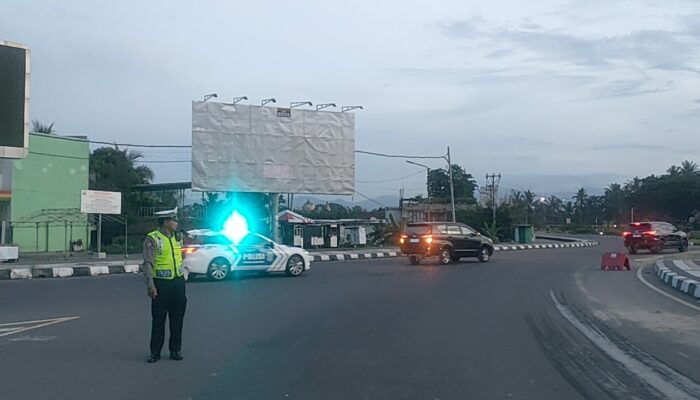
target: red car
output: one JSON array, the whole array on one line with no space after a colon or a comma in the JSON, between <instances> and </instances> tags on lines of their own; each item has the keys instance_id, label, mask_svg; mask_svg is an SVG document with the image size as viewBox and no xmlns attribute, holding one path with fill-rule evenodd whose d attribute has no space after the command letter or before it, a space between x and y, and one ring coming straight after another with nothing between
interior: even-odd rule
<instances>
[{"instance_id":1,"label":"red car","mask_svg":"<svg viewBox=\"0 0 700 400\"><path fill-rule=\"evenodd\" d=\"M659 253L668 248L678 249L681 253L687 251L689 243L687 234L679 230L674 226L665 222L637 222L629 225L628 230L623 233L624 244L630 254L635 254L640 249L647 249L654 253Z\"/></svg>"}]
</instances>

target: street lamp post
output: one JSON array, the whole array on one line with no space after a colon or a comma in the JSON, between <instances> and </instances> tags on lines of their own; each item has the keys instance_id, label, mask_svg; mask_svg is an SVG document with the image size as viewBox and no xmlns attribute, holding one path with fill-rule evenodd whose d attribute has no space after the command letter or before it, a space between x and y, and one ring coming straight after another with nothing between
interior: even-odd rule
<instances>
[{"instance_id":1,"label":"street lamp post","mask_svg":"<svg viewBox=\"0 0 700 400\"><path fill-rule=\"evenodd\" d=\"M429 222L432 221L431 214L431 203L430 190L428 186L427 191L428 206L427 211L427 218ZM406 160L406 164L407 163L425 168L426 168L427 172L427 179L429 179L429 177L431 169L429 166L411 161L410 160Z\"/></svg>"},{"instance_id":2,"label":"street lamp post","mask_svg":"<svg viewBox=\"0 0 700 400\"><path fill-rule=\"evenodd\" d=\"M355 106L342 106L341 108L341 112L345 112L357 109L363 110L364 109L363 106L357 105Z\"/></svg>"},{"instance_id":3,"label":"street lamp post","mask_svg":"<svg viewBox=\"0 0 700 400\"><path fill-rule=\"evenodd\" d=\"M450 152L450 148L448 145L447 150L447 157L448 169L450 188L451 201L452 213L452 222L456 222L455 202L454 193L454 189L453 176L451 160Z\"/></svg>"},{"instance_id":4,"label":"street lamp post","mask_svg":"<svg viewBox=\"0 0 700 400\"><path fill-rule=\"evenodd\" d=\"M326 103L322 104L317 104L316 107L316 111L322 110L322 109L330 107L336 107L336 104L334 103Z\"/></svg>"},{"instance_id":5,"label":"street lamp post","mask_svg":"<svg viewBox=\"0 0 700 400\"><path fill-rule=\"evenodd\" d=\"M290 102L290 109L301 106L307 105L309 106L313 106L312 102L308 101L300 101L298 102Z\"/></svg>"}]
</instances>

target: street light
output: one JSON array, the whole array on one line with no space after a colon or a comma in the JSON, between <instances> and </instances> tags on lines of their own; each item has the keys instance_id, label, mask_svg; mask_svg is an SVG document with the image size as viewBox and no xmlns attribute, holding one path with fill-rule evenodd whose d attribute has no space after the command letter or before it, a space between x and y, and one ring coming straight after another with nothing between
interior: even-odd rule
<instances>
[{"instance_id":1,"label":"street light","mask_svg":"<svg viewBox=\"0 0 700 400\"><path fill-rule=\"evenodd\" d=\"M212 98L216 98L219 96L215 93L211 93L213 94L208 94L204 96L204 102L205 102Z\"/></svg>"},{"instance_id":2,"label":"street light","mask_svg":"<svg viewBox=\"0 0 700 400\"><path fill-rule=\"evenodd\" d=\"M313 106L312 102L308 101L302 101L300 102L290 102L290 109L304 105Z\"/></svg>"},{"instance_id":3,"label":"street light","mask_svg":"<svg viewBox=\"0 0 700 400\"><path fill-rule=\"evenodd\" d=\"M248 100L248 97L246 96L243 96L239 97L234 97L232 101L232 104L236 104L241 101L244 100Z\"/></svg>"},{"instance_id":4,"label":"street light","mask_svg":"<svg viewBox=\"0 0 700 400\"><path fill-rule=\"evenodd\" d=\"M326 103L322 104L317 104L316 107L316 111L322 110L322 109L330 107L336 107L336 104L334 103Z\"/></svg>"},{"instance_id":5,"label":"street light","mask_svg":"<svg viewBox=\"0 0 700 400\"><path fill-rule=\"evenodd\" d=\"M358 109L362 110L364 109L363 106L356 105L358 106L342 106L341 108L341 112L344 112L353 110Z\"/></svg>"},{"instance_id":6,"label":"street light","mask_svg":"<svg viewBox=\"0 0 700 400\"><path fill-rule=\"evenodd\" d=\"M427 191L428 205L427 216L429 223L432 219L431 218L431 202L430 193L430 189L428 186ZM415 162L409 160L405 160L406 163L426 168L427 172L427 179L429 179L429 176L431 169L429 166Z\"/></svg>"},{"instance_id":7,"label":"street light","mask_svg":"<svg viewBox=\"0 0 700 400\"><path fill-rule=\"evenodd\" d=\"M262 99L261 102L261 106L264 106L269 103L276 103L276 99L274 98L268 98L266 99Z\"/></svg>"}]
</instances>

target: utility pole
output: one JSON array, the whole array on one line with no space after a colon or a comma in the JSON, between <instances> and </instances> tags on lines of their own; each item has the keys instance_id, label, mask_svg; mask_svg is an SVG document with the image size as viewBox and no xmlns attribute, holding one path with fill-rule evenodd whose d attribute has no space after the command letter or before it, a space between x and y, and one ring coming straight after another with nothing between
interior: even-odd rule
<instances>
[{"instance_id":1,"label":"utility pole","mask_svg":"<svg viewBox=\"0 0 700 400\"><path fill-rule=\"evenodd\" d=\"M491 174L486 174L487 184L488 190L489 188L492 211L492 224L496 224L496 218L497 196L498 187L501 177L500 173L497 174L493 173ZM490 185L488 182L490 179Z\"/></svg>"},{"instance_id":2,"label":"utility pole","mask_svg":"<svg viewBox=\"0 0 700 400\"><path fill-rule=\"evenodd\" d=\"M450 151L450 147L448 145L447 150L447 157L448 169L450 188L451 201L452 211L452 222L456 222L455 200L454 195L453 173L452 168Z\"/></svg>"}]
</instances>

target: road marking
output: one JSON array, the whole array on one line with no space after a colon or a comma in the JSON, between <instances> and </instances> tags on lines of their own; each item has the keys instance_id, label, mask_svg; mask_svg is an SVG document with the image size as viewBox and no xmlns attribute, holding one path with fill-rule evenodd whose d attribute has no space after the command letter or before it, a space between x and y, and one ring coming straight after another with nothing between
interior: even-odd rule
<instances>
[{"instance_id":1,"label":"road marking","mask_svg":"<svg viewBox=\"0 0 700 400\"><path fill-rule=\"evenodd\" d=\"M637 269L637 278L644 284L651 289L664 296L670 299L693 309L700 312L700 307L697 306L678 298L673 295L671 295L649 283L642 275L642 270L647 267L642 267Z\"/></svg>"},{"instance_id":2,"label":"road marking","mask_svg":"<svg viewBox=\"0 0 700 400\"><path fill-rule=\"evenodd\" d=\"M61 317L57 318L40 320L6 323L0 323L0 337L2 337L38 328L44 327L81 318L77 316L71 317Z\"/></svg>"},{"instance_id":3,"label":"road marking","mask_svg":"<svg viewBox=\"0 0 700 400\"><path fill-rule=\"evenodd\" d=\"M682 260L673 260L673 264L680 269L696 277L700 277L700 271L694 269L685 262Z\"/></svg>"},{"instance_id":4,"label":"road marking","mask_svg":"<svg viewBox=\"0 0 700 400\"><path fill-rule=\"evenodd\" d=\"M610 340L605 334L593 327L587 325L576 317L569 309L558 301L553 291L550 290L550 296L558 312L575 328L608 356L619 363L631 372L665 396L670 399L697 399L700 394L700 385L669 367L665 364L649 356L639 359L630 354Z\"/></svg>"}]
</instances>

